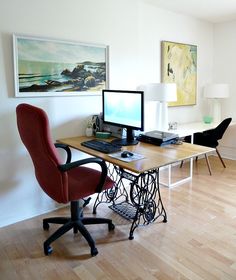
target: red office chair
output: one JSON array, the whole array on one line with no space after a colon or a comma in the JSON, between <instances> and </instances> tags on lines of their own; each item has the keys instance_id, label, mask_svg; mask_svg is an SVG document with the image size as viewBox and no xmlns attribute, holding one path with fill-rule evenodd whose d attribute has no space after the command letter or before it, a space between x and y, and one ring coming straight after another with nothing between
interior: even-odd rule
<instances>
[{"instance_id":1,"label":"red office chair","mask_svg":"<svg viewBox=\"0 0 236 280\"><path fill-rule=\"evenodd\" d=\"M71 152L68 146L60 144L53 144L51 137L47 115L42 109L26 104L19 104L16 109L18 130L22 141L26 147L30 155L34 165L35 171L35 175L40 186L51 198L59 203L66 203L70 202L71 215L69 218L63 217L48 218L43 220L43 229L49 230L49 223L60 224L64 225L55 231L44 243L44 251L45 255L49 255L52 251L51 243L68 231L73 228L74 233L80 232L86 239L91 249L91 255L94 256L98 254L94 241L84 225L91 224L97 224L108 223L108 230L113 230L114 226L112 220L103 218L87 218L83 217L82 209L79 205L79 200L90 195L94 194L113 187L114 183L107 175L107 166L103 160L96 158L90 158L71 162ZM62 163L55 147L63 148L67 153L67 160L65 164ZM94 169L83 166L81 166L88 163L95 163L100 166L101 172Z\"/></svg>"}]
</instances>

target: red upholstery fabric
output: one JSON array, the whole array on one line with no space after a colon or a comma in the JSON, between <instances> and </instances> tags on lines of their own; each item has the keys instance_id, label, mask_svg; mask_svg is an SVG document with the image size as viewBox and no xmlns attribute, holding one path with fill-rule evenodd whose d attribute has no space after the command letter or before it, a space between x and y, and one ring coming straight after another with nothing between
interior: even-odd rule
<instances>
[{"instance_id":1,"label":"red upholstery fabric","mask_svg":"<svg viewBox=\"0 0 236 280\"><path fill-rule=\"evenodd\" d=\"M92 194L94 194L94 190L99 181L100 177L100 172L96 170L90 168L84 167L77 167L79 168L72 169L68 171L69 189L69 199L70 201L77 200L80 198L86 197ZM104 190L112 187L114 183L109 177L107 177L106 182L103 188Z\"/></svg>"},{"instance_id":2,"label":"red upholstery fabric","mask_svg":"<svg viewBox=\"0 0 236 280\"><path fill-rule=\"evenodd\" d=\"M21 104L16 107L18 129L22 140L28 151L32 159L34 165L36 178L37 178L38 182L42 188L51 198L60 203L66 203L70 201L85 197L94 193L100 177L100 172L90 168L82 167L78 167L66 172L60 171L58 167L62 163L52 140L47 116L45 112L41 109L28 104ZM113 181L107 177L106 183L104 187L106 189L112 187Z\"/></svg>"}]
</instances>

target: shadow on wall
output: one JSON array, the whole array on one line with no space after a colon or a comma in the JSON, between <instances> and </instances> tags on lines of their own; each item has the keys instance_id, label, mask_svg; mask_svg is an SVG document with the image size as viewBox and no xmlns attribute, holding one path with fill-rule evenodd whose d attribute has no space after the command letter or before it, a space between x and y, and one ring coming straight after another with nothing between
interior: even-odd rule
<instances>
[{"instance_id":1,"label":"shadow on wall","mask_svg":"<svg viewBox=\"0 0 236 280\"><path fill-rule=\"evenodd\" d=\"M51 128L51 133L54 141L55 143L57 139L61 139L71 137L81 136L85 135L85 131L87 124L88 117L87 115L82 117L73 119L57 126L53 128ZM75 149L71 149L72 151L72 161L78 160L83 158L87 158L90 156L87 154L79 151ZM58 151L63 161L66 159L66 154L62 149L58 149ZM51 124L50 120L50 116L49 121Z\"/></svg>"},{"instance_id":2,"label":"shadow on wall","mask_svg":"<svg viewBox=\"0 0 236 280\"><path fill-rule=\"evenodd\" d=\"M53 126L51 119L50 121L50 116L48 115L50 126L52 137L54 141L55 141L60 138L63 138L72 137L85 135L85 130L86 128L88 115L83 117L81 116L77 118L74 118L55 126Z\"/></svg>"},{"instance_id":3,"label":"shadow on wall","mask_svg":"<svg viewBox=\"0 0 236 280\"><path fill-rule=\"evenodd\" d=\"M17 175L20 171L24 163L24 158L25 158L22 154L23 150L18 133L16 123L15 111L11 111L11 112L5 115L1 114L1 118L0 129L1 133L0 142L0 154L1 158L0 173L0 194L2 194L3 189L10 191L16 187L19 182L19 178Z\"/></svg>"},{"instance_id":4,"label":"shadow on wall","mask_svg":"<svg viewBox=\"0 0 236 280\"><path fill-rule=\"evenodd\" d=\"M16 106L19 104L14 101L22 101L18 103L22 103L26 101L25 100L19 99L13 99L13 102L10 103L6 114L0 114L1 121L0 124L1 137L0 138L0 154L1 158L0 173L0 194L2 189L6 189L10 191L16 187L21 182L21 177L23 178L26 173L32 172L31 168L28 163L30 159L29 155L21 141L18 131L16 117Z\"/></svg>"},{"instance_id":5,"label":"shadow on wall","mask_svg":"<svg viewBox=\"0 0 236 280\"><path fill-rule=\"evenodd\" d=\"M9 113L1 116L0 130L5 132L1 133L0 142L0 156L1 160L0 171L0 227L16 222L25 218L29 218L29 215L35 215L35 210L33 209L36 201L41 199L41 191L38 187L38 185L33 175L34 171L31 160L26 150L21 142L17 129L15 113L15 107ZM29 203L30 207L27 208Z\"/></svg>"}]
</instances>

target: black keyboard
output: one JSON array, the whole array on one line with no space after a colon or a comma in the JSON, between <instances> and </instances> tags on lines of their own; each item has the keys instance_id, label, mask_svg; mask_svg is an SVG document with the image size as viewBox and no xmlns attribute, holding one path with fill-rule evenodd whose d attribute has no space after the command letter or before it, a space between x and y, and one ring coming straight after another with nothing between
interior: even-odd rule
<instances>
[{"instance_id":1,"label":"black keyboard","mask_svg":"<svg viewBox=\"0 0 236 280\"><path fill-rule=\"evenodd\" d=\"M121 150L121 147L117 145L115 145L109 142L98 140L91 140L83 142L82 141L81 145L86 147L89 148L105 153L112 153L117 152Z\"/></svg>"}]
</instances>

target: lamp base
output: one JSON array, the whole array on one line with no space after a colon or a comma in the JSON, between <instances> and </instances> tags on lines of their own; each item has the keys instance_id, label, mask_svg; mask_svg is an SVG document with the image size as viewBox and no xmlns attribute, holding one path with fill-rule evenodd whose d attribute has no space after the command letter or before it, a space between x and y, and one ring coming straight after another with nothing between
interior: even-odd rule
<instances>
[{"instance_id":1,"label":"lamp base","mask_svg":"<svg viewBox=\"0 0 236 280\"><path fill-rule=\"evenodd\" d=\"M221 121L221 104L219 99L214 99L213 106L213 122L216 123L220 123Z\"/></svg>"},{"instance_id":2,"label":"lamp base","mask_svg":"<svg viewBox=\"0 0 236 280\"><path fill-rule=\"evenodd\" d=\"M156 129L157 123L156 124L157 116L157 109L158 111L157 102L155 101L148 101L146 102L145 103L145 114L144 121L145 119L144 127L144 131L146 132L151 131Z\"/></svg>"},{"instance_id":3,"label":"lamp base","mask_svg":"<svg viewBox=\"0 0 236 280\"><path fill-rule=\"evenodd\" d=\"M168 131L168 106L167 102L160 102L158 103L157 118L157 129L161 131Z\"/></svg>"},{"instance_id":4,"label":"lamp base","mask_svg":"<svg viewBox=\"0 0 236 280\"><path fill-rule=\"evenodd\" d=\"M212 123L213 117L209 116L204 116L203 119L204 123L208 124Z\"/></svg>"}]
</instances>

